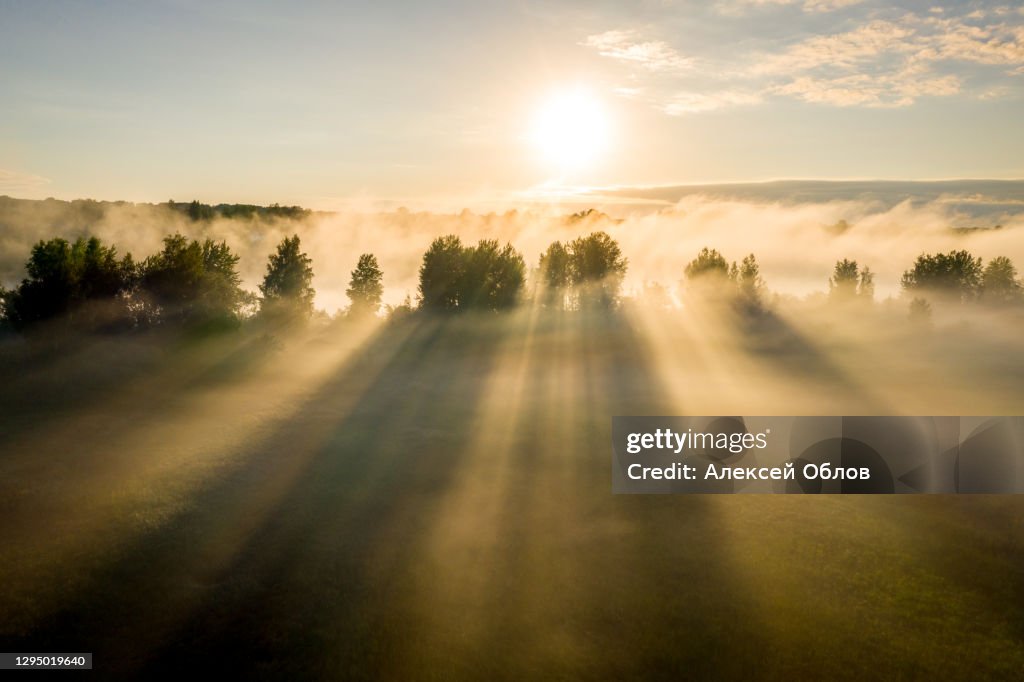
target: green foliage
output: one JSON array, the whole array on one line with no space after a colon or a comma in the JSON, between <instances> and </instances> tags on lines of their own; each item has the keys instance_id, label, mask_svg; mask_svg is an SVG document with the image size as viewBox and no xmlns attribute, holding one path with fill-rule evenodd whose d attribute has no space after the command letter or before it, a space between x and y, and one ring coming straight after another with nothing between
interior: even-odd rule
<instances>
[{"instance_id":1,"label":"green foliage","mask_svg":"<svg viewBox=\"0 0 1024 682\"><path fill-rule=\"evenodd\" d=\"M312 314L315 291L312 286L313 272L310 258L300 250L300 238L296 235L282 239L275 252L268 257L267 271L263 281L259 288L262 295L261 313L279 316L307 318Z\"/></svg>"},{"instance_id":2,"label":"green foliage","mask_svg":"<svg viewBox=\"0 0 1024 682\"><path fill-rule=\"evenodd\" d=\"M525 261L510 243L501 248L495 240L481 240L476 247L464 247L456 235L448 235L434 240L424 256L420 269L419 296L423 309L437 311L476 308L494 310L509 308L517 302L525 280Z\"/></svg>"},{"instance_id":3,"label":"green foliage","mask_svg":"<svg viewBox=\"0 0 1024 682\"><path fill-rule=\"evenodd\" d=\"M447 235L434 240L425 254L419 272L419 294L421 306L425 309L435 311L456 309L459 305L460 291L465 264L461 240L455 235Z\"/></svg>"},{"instance_id":4,"label":"green foliage","mask_svg":"<svg viewBox=\"0 0 1024 682\"><path fill-rule=\"evenodd\" d=\"M559 309L563 309L566 304L566 292L571 282L570 263L570 256L568 251L559 240L549 245L548 249L539 258L539 270L542 289L542 300L545 305Z\"/></svg>"},{"instance_id":5,"label":"green foliage","mask_svg":"<svg viewBox=\"0 0 1024 682\"><path fill-rule=\"evenodd\" d=\"M622 255L618 243L602 230L586 236L575 239L568 246L570 280L575 289L578 302L581 307L595 306L609 308L615 307L618 303L621 287L629 262Z\"/></svg>"},{"instance_id":6,"label":"green foliage","mask_svg":"<svg viewBox=\"0 0 1024 682\"><path fill-rule=\"evenodd\" d=\"M725 280L729 274L729 266L725 258L716 250L704 247L695 259L686 265L684 272L686 278L692 282L705 278Z\"/></svg>"},{"instance_id":7,"label":"green foliage","mask_svg":"<svg viewBox=\"0 0 1024 682\"><path fill-rule=\"evenodd\" d=\"M178 323L190 326L214 326L237 324L240 307L246 303L246 296L240 287L240 280L236 267L239 259L224 242L216 243L209 239L201 243L196 240L190 241L180 234L165 237L163 250L145 260L141 267L140 292L151 322Z\"/></svg>"},{"instance_id":8,"label":"green foliage","mask_svg":"<svg viewBox=\"0 0 1024 682\"><path fill-rule=\"evenodd\" d=\"M737 297L737 303L747 312L759 312L763 307L762 295L765 287L764 282L760 275L759 268L754 254L750 254L744 258L739 266L733 263L730 272L730 278L736 287Z\"/></svg>"},{"instance_id":9,"label":"green foliage","mask_svg":"<svg viewBox=\"0 0 1024 682\"><path fill-rule=\"evenodd\" d=\"M1003 255L990 260L982 273L981 292L982 300L988 303L1003 304L1020 302L1022 298L1022 286L1017 277L1017 271L1011 260Z\"/></svg>"},{"instance_id":10,"label":"green foliage","mask_svg":"<svg viewBox=\"0 0 1024 682\"><path fill-rule=\"evenodd\" d=\"M570 255L567 249L559 240L552 243L540 257L539 265L545 285L554 289L567 287L571 282L570 263Z\"/></svg>"},{"instance_id":11,"label":"green foliage","mask_svg":"<svg viewBox=\"0 0 1024 682\"><path fill-rule=\"evenodd\" d=\"M874 277L874 273L866 266L861 272L860 280L857 293L860 299L870 302L873 301L875 292Z\"/></svg>"},{"instance_id":12,"label":"green foliage","mask_svg":"<svg viewBox=\"0 0 1024 682\"><path fill-rule=\"evenodd\" d=\"M476 247L467 248L463 255L465 262L460 294L460 307L466 307L493 310L509 309L518 302L518 297L525 281L525 261L510 243L501 248L496 240L481 240Z\"/></svg>"},{"instance_id":13,"label":"green foliage","mask_svg":"<svg viewBox=\"0 0 1024 682\"><path fill-rule=\"evenodd\" d=\"M255 217L268 218L303 219L312 214L311 210L296 206L282 206L275 203L268 206L261 206L241 204L220 204L214 207L217 213L224 218L251 218Z\"/></svg>"},{"instance_id":14,"label":"green foliage","mask_svg":"<svg viewBox=\"0 0 1024 682\"><path fill-rule=\"evenodd\" d=\"M3 293L3 318L14 328L25 328L41 321L61 317L69 324L90 328L116 322L126 323L129 316L126 296L135 281L136 267L129 254L119 260L115 248L104 246L97 237L80 238L73 243L57 238L39 242L33 248L26 266L27 276L16 289Z\"/></svg>"},{"instance_id":15,"label":"green foliage","mask_svg":"<svg viewBox=\"0 0 1024 682\"><path fill-rule=\"evenodd\" d=\"M282 206L276 203L268 206L264 206L244 204L225 204L211 205L202 203L196 200L189 202L176 202L172 199L165 204L170 210L181 212L185 214L193 221L208 221L218 217L229 219L239 218L246 219L283 219L300 220L309 216L313 211L297 206Z\"/></svg>"},{"instance_id":16,"label":"green foliage","mask_svg":"<svg viewBox=\"0 0 1024 682\"><path fill-rule=\"evenodd\" d=\"M848 302L856 300L872 301L874 296L874 276L869 268L860 269L857 262L849 259L845 259L836 262L832 276L829 280L830 298L836 302Z\"/></svg>"},{"instance_id":17,"label":"green foliage","mask_svg":"<svg viewBox=\"0 0 1024 682\"><path fill-rule=\"evenodd\" d=\"M357 316L374 315L380 309L383 292L383 286L382 282L383 274L374 255L367 253L359 257L356 269L351 272L351 280L346 292L351 302L350 313Z\"/></svg>"},{"instance_id":18,"label":"green foliage","mask_svg":"<svg viewBox=\"0 0 1024 682\"><path fill-rule=\"evenodd\" d=\"M764 309L763 294L766 287L760 273L760 269L754 254L749 254L738 264L734 261L730 267L723 255L716 250L704 247L698 254L685 268L684 273L691 289L701 295L723 303L730 303L745 313L759 313Z\"/></svg>"},{"instance_id":19,"label":"green foliage","mask_svg":"<svg viewBox=\"0 0 1024 682\"><path fill-rule=\"evenodd\" d=\"M846 259L835 263L833 274L829 280L830 294L834 300L850 300L856 296L860 276L858 262Z\"/></svg>"},{"instance_id":20,"label":"green foliage","mask_svg":"<svg viewBox=\"0 0 1024 682\"><path fill-rule=\"evenodd\" d=\"M388 322L398 322L412 314L413 308L411 297L407 294L402 303L398 305L386 305L384 313L385 317Z\"/></svg>"},{"instance_id":21,"label":"green foliage","mask_svg":"<svg viewBox=\"0 0 1024 682\"><path fill-rule=\"evenodd\" d=\"M210 206L194 200L189 204L188 211L188 216L193 221L205 221L212 220L215 214L214 209Z\"/></svg>"},{"instance_id":22,"label":"green foliage","mask_svg":"<svg viewBox=\"0 0 1024 682\"><path fill-rule=\"evenodd\" d=\"M904 290L911 293L934 294L944 295L962 301L974 299L980 291L982 279L982 262L980 258L975 258L965 249L942 254L922 254L916 261L913 268L904 273L901 283Z\"/></svg>"}]
</instances>

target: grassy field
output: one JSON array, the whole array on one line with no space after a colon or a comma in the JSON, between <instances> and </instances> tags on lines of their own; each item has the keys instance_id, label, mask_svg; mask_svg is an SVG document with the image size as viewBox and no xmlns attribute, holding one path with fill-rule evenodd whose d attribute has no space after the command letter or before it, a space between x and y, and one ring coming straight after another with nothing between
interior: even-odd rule
<instances>
[{"instance_id":1,"label":"grassy field","mask_svg":"<svg viewBox=\"0 0 1024 682\"><path fill-rule=\"evenodd\" d=\"M1020 336L965 331L908 341L914 331L885 327L867 343L857 322L831 321L826 345L820 328L778 318L752 333L713 316L689 319L636 310L612 316L523 312L499 317L410 318L385 326L336 325L283 339L243 333L195 342L147 337L90 340L68 348L11 344L4 349L0 446L0 638L6 651L93 651L95 669L107 677L180 678L202 668L240 677L368 679L1014 679L1024 674L1024 497L918 496L613 496L610 491L610 416L620 414L1020 414L1024 408L1024 369L992 357L1020 358Z\"/></svg>"}]
</instances>

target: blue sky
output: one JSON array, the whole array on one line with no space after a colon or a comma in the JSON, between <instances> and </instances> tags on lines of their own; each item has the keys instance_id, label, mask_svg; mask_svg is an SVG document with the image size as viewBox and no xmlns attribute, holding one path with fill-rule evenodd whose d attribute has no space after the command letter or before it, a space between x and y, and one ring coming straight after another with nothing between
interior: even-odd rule
<instances>
[{"instance_id":1,"label":"blue sky","mask_svg":"<svg viewBox=\"0 0 1024 682\"><path fill-rule=\"evenodd\" d=\"M851 0L719 0L715 2L438 2L434 3L26 2L0 1L0 194L31 197L278 202L324 207L379 197L459 204L524 193L557 179L584 185L644 185L793 178L1024 177L1024 8L1003 3L886 3ZM535 112L552 93L585 87L610 121L604 153L568 178L556 178L527 140Z\"/></svg>"}]
</instances>

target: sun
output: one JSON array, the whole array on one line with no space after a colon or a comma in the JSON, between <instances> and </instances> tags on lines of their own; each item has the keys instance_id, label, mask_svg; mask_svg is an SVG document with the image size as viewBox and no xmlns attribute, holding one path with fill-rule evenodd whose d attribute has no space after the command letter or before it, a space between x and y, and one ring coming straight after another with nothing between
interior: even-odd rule
<instances>
[{"instance_id":1,"label":"sun","mask_svg":"<svg viewBox=\"0 0 1024 682\"><path fill-rule=\"evenodd\" d=\"M575 88L555 92L549 95L537 110L530 131L530 139L544 163L555 168L561 173L585 170L592 167L606 150L609 142L609 121L601 101L585 89Z\"/></svg>"}]
</instances>

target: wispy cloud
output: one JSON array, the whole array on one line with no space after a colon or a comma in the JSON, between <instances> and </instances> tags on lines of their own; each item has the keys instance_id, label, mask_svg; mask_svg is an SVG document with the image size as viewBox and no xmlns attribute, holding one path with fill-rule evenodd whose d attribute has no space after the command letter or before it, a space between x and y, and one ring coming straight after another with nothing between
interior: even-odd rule
<instances>
[{"instance_id":1,"label":"wispy cloud","mask_svg":"<svg viewBox=\"0 0 1024 682\"><path fill-rule=\"evenodd\" d=\"M947 19L939 17L930 17L919 22L932 31L929 35L916 35L917 57L931 61L954 60L990 65L1002 65L1019 66L1024 65L1024 26L1010 26L1004 23L982 26L970 24L960 19Z\"/></svg>"},{"instance_id":2,"label":"wispy cloud","mask_svg":"<svg viewBox=\"0 0 1024 682\"><path fill-rule=\"evenodd\" d=\"M656 72L675 71L690 68L693 60L684 57L664 41L639 39L633 31L612 30L603 33L588 36L581 44L594 49L602 56L637 65L650 71Z\"/></svg>"},{"instance_id":3,"label":"wispy cloud","mask_svg":"<svg viewBox=\"0 0 1024 682\"><path fill-rule=\"evenodd\" d=\"M848 32L829 35L815 36L797 43L780 52L761 54L749 67L751 74L788 74L821 68L834 69L854 69L876 60L882 55L893 53L906 53L914 49L908 40L914 35L911 28L887 21L872 21Z\"/></svg>"},{"instance_id":4,"label":"wispy cloud","mask_svg":"<svg viewBox=\"0 0 1024 682\"><path fill-rule=\"evenodd\" d=\"M807 102L838 106L893 107L909 106L918 98L924 96L937 97L955 95L961 90L961 80L953 75L923 77L911 70L874 76L860 73L836 77L820 77L802 76L772 90L773 94L791 95Z\"/></svg>"},{"instance_id":5,"label":"wispy cloud","mask_svg":"<svg viewBox=\"0 0 1024 682\"><path fill-rule=\"evenodd\" d=\"M662 41L645 41L634 31L612 31L591 36L581 43L629 67L632 61L645 68L633 71L628 87L621 88L623 95L648 101L670 115L706 112L726 107L755 104L772 97L788 97L811 103L843 107L906 107L925 97L973 96L989 100L1013 95L1021 87L1018 79L1024 72L1024 14L1017 8L995 7L954 16L941 7L921 14L908 13L895 18L879 18L878 12L867 12L860 24L843 31L772 42L770 48L753 49L737 55L720 56L697 54L683 59L676 50ZM848 0L803 0L802 7L834 8L853 3ZM744 0L749 4L796 4L797 0Z\"/></svg>"}]
</instances>

